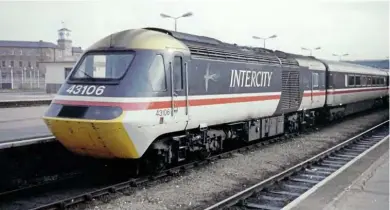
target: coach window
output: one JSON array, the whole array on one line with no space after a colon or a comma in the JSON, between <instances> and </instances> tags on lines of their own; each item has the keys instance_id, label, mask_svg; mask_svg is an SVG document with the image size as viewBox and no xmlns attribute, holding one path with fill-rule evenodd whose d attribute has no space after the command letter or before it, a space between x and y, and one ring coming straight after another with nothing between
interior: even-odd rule
<instances>
[{"instance_id":1,"label":"coach window","mask_svg":"<svg viewBox=\"0 0 390 210\"><path fill-rule=\"evenodd\" d=\"M149 69L149 80L151 84L153 91L165 91L167 90L166 85L167 87L166 80L165 70L164 61L162 55L157 54L155 58Z\"/></svg>"},{"instance_id":2,"label":"coach window","mask_svg":"<svg viewBox=\"0 0 390 210\"><path fill-rule=\"evenodd\" d=\"M183 88L183 72L182 57L178 56L175 56L174 59L174 65L173 69L174 73L174 86L175 90L182 90Z\"/></svg>"},{"instance_id":3,"label":"coach window","mask_svg":"<svg viewBox=\"0 0 390 210\"><path fill-rule=\"evenodd\" d=\"M361 86L361 77L359 76L355 76L355 82L356 86Z\"/></svg>"},{"instance_id":4,"label":"coach window","mask_svg":"<svg viewBox=\"0 0 390 210\"><path fill-rule=\"evenodd\" d=\"M317 73L312 73L312 83L313 85L311 86L317 88L319 85L319 74Z\"/></svg>"},{"instance_id":5,"label":"coach window","mask_svg":"<svg viewBox=\"0 0 390 210\"><path fill-rule=\"evenodd\" d=\"M372 77L372 85L375 86L376 86L377 82L376 84L376 77Z\"/></svg>"},{"instance_id":6,"label":"coach window","mask_svg":"<svg viewBox=\"0 0 390 210\"><path fill-rule=\"evenodd\" d=\"M367 84L367 77L366 76L362 76L361 79L361 86L366 86Z\"/></svg>"},{"instance_id":7,"label":"coach window","mask_svg":"<svg viewBox=\"0 0 390 210\"><path fill-rule=\"evenodd\" d=\"M371 77L367 77L367 86L371 86L372 84L372 78Z\"/></svg>"},{"instance_id":8,"label":"coach window","mask_svg":"<svg viewBox=\"0 0 390 210\"><path fill-rule=\"evenodd\" d=\"M355 84L355 77L352 75L348 75L348 86L354 86Z\"/></svg>"}]
</instances>

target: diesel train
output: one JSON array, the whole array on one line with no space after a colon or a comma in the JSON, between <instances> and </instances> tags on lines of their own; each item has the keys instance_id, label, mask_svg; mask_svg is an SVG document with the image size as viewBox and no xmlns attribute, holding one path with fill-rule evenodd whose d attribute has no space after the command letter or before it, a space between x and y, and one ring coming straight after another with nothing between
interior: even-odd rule
<instances>
[{"instance_id":1,"label":"diesel train","mask_svg":"<svg viewBox=\"0 0 390 210\"><path fill-rule=\"evenodd\" d=\"M313 57L263 49L240 46L223 42L213 38L188 34L157 28L140 28L114 33L100 40L87 49L76 64L53 100L43 118L49 129L60 143L74 153L98 158L141 159L145 158L150 163L158 165L176 164L186 160L193 155L207 156L213 153L222 151L228 142L249 142L297 131L314 124L319 120L332 120L388 102L389 75L386 71L354 64L317 59Z\"/></svg>"}]
</instances>

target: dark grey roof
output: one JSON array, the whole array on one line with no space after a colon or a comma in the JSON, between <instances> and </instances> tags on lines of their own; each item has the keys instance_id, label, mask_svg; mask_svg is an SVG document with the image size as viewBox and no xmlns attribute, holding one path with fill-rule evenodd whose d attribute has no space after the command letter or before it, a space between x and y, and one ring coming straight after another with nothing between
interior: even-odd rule
<instances>
[{"instance_id":1,"label":"dark grey roof","mask_svg":"<svg viewBox=\"0 0 390 210\"><path fill-rule=\"evenodd\" d=\"M38 41L16 41L0 40L0 47L10 47L29 48L56 48L59 47L55 44L50 42Z\"/></svg>"},{"instance_id":2,"label":"dark grey roof","mask_svg":"<svg viewBox=\"0 0 390 210\"><path fill-rule=\"evenodd\" d=\"M353 63L373 67L385 69L389 69L389 60L356 60L352 61L348 61L346 62Z\"/></svg>"}]
</instances>

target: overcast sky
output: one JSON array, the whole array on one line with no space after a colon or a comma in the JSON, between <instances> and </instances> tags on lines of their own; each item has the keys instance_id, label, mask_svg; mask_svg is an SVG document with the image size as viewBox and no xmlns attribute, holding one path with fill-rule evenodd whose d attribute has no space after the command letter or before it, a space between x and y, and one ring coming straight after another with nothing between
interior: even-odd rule
<instances>
[{"instance_id":1,"label":"overcast sky","mask_svg":"<svg viewBox=\"0 0 390 210\"><path fill-rule=\"evenodd\" d=\"M57 30L62 27L61 20L72 32L73 45L85 48L101 38L111 33L126 29L152 26L170 29L174 29L174 22L170 19L163 19L158 15L162 12L174 16L178 16L188 11L195 13L192 17L178 19L178 31L214 37L223 41L231 42L243 45L262 46L262 41L252 39L253 35L264 37L277 34L278 38L267 41L267 48L302 54L308 54L307 50L302 52L301 47L314 48L319 46L323 49L312 53L316 56L328 59L335 59L331 53L350 53L349 59L383 59L389 56L389 3L384 0L380 1L358 0L330 0L326 1L314 0L172 0L144 0L56 1L0 1L0 40L27 40L31 41L42 40L56 43L57 37Z\"/></svg>"}]
</instances>

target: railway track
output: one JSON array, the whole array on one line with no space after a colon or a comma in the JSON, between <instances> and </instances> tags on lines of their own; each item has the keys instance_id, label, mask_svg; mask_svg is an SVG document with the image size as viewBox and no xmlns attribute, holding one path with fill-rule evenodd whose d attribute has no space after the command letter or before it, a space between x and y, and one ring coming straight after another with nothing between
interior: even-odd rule
<instances>
[{"instance_id":1,"label":"railway track","mask_svg":"<svg viewBox=\"0 0 390 210\"><path fill-rule=\"evenodd\" d=\"M77 156L63 148L63 146L56 141L54 136L46 135L20 139L16 139L0 142L0 168L8 173L0 174L0 198L19 195L27 193L33 190L44 188L47 186L73 179L78 177L99 164L96 160Z\"/></svg>"},{"instance_id":2,"label":"railway track","mask_svg":"<svg viewBox=\"0 0 390 210\"><path fill-rule=\"evenodd\" d=\"M59 196L53 201L43 205L39 204L22 209L60 209L72 206L76 204L83 203L91 200L94 198L110 194L122 190L147 184L151 184L156 181L166 177L171 177L196 167L201 166L221 158L229 157L236 152L249 151L280 142L290 140L292 136L296 136L299 134L294 134L292 135L284 136L271 139L228 151L224 153L213 156L201 161L197 161L162 171L158 174L129 179L129 176L123 176L114 180L116 181L110 180L105 182L100 180L99 184L95 185L92 184L85 187L86 190L80 190L80 192L69 196ZM64 189L80 184L82 181L75 183L65 180L66 181L49 184L52 185L60 185L65 186ZM22 192L13 192L13 194L22 194L39 195L34 193L33 190L29 189L30 193ZM44 191L44 186L39 186L40 191ZM317 126L317 128L326 127L327 125ZM360 116L360 114L358 114L350 117L355 117ZM53 193L50 191L47 196ZM109 179L109 175L105 178ZM85 181L90 182L86 178ZM119 174L113 173L117 176ZM310 131L316 130L318 129L314 129ZM8 202L12 200L7 200Z\"/></svg>"},{"instance_id":3,"label":"railway track","mask_svg":"<svg viewBox=\"0 0 390 210\"><path fill-rule=\"evenodd\" d=\"M158 174L145 176L137 178L125 179L124 181L111 185L107 185L91 191L82 193L78 195L70 197L37 207L31 209L35 210L42 209L62 209L81 203L85 202L90 201L94 198L106 195L120 191L128 188L135 187L147 184L152 184L152 182L164 178L178 175L186 171L209 163L216 160L228 157L236 152L247 151L260 148L270 144L288 140L292 136L284 136L284 137L272 139L232 150L210 157L204 160L192 162L187 164L175 167L159 172Z\"/></svg>"},{"instance_id":4,"label":"railway track","mask_svg":"<svg viewBox=\"0 0 390 210\"><path fill-rule=\"evenodd\" d=\"M259 183L245 189L205 209L205 210L228 209L258 209L271 210L282 209L291 205L302 195L307 195L320 186L339 173L369 151L389 139L389 120L388 120L372 128L313 157L290 168Z\"/></svg>"}]
</instances>

